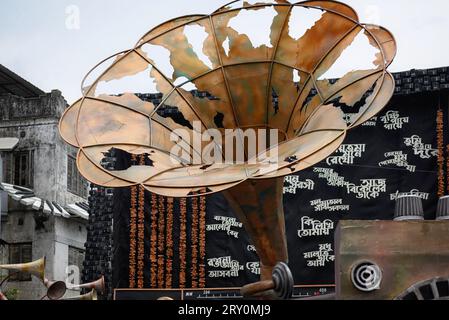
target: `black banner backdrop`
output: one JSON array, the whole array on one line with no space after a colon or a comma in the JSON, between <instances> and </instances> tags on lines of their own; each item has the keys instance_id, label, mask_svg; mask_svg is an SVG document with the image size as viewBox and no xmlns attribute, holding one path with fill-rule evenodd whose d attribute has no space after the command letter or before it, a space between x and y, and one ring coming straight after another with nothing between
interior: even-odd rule
<instances>
[{"instance_id":1,"label":"black banner backdrop","mask_svg":"<svg viewBox=\"0 0 449 320\"><path fill-rule=\"evenodd\" d=\"M343 219L389 220L393 218L395 200L400 193L415 194L422 198L426 219L434 219L438 197L449 192L448 160L449 146L449 112L447 91L424 92L412 94L397 94L381 114L349 133L344 143L335 154L301 173L286 178L284 188L284 203L290 267L297 285L327 286L334 284L334 261L333 234L338 222ZM153 196L147 192L135 201L143 203L143 220L132 220L131 189L124 188L114 191L114 241L113 286L117 288L130 288L130 274L137 279L139 272L136 268L139 243L131 245L135 252L130 252L130 243L138 241L139 230L143 231L144 236L140 252L143 276L142 288L187 287L238 287L258 280L260 271L257 254L250 242L242 224L237 220L221 193L206 197L205 224L198 220L200 200L187 200L184 221L179 199L173 200L173 224L158 220L157 228L151 225L151 213L156 209L151 200L159 199L157 209L166 211L168 199ZM118 161L116 169L129 166L129 154L115 154ZM205 232L205 255L201 256L201 232ZM157 241L158 256L152 257L152 241ZM170 254L170 267L166 268L167 245L173 250ZM205 284L200 281L200 267L204 268ZM181 234L185 224L185 241L183 246ZM167 236L170 232L173 242L167 244ZM154 282L154 273L157 273L160 281ZM138 210L139 205L135 205L133 210ZM133 283L131 287L139 287Z\"/></svg>"},{"instance_id":2,"label":"black banner backdrop","mask_svg":"<svg viewBox=\"0 0 449 320\"><path fill-rule=\"evenodd\" d=\"M444 131L439 134L444 140L444 145L448 145L448 119L447 96L431 93L395 96L383 112L360 127L349 133L344 143L335 154L322 162L296 176L285 178L284 199L290 263L297 284L323 284L334 283L334 251L333 233L338 222L343 219L370 220L393 220L395 201L399 194L415 194L422 198L426 219L434 219L438 197L438 180L447 176L447 166L444 172L438 172L437 161L439 157L447 159L447 151L438 149L437 117L441 106L446 106L440 110L444 115Z\"/></svg>"}]
</instances>

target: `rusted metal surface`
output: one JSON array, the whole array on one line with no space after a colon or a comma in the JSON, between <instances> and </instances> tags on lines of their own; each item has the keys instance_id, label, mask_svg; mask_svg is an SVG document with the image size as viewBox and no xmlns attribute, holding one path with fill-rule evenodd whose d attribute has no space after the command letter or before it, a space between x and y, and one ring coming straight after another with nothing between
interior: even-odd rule
<instances>
[{"instance_id":1,"label":"rusted metal surface","mask_svg":"<svg viewBox=\"0 0 449 320\"><path fill-rule=\"evenodd\" d=\"M414 284L414 285L403 292L397 297L396 296L395 300L449 300L449 278L439 277L434 277L434 278Z\"/></svg>"},{"instance_id":2,"label":"rusted metal surface","mask_svg":"<svg viewBox=\"0 0 449 320\"><path fill-rule=\"evenodd\" d=\"M261 271L262 279L271 276L272 268L280 261L287 261L287 250L285 234L285 228L282 196L283 178L277 178L275 179L266 179L255 182L253 181L246 181L226 191L225 195L231 207L245 227L245 229L251 238L256 248L261 262Z\"/></svg>"},{"instance_id":3,"label":"rusted metal surface","mask_svg":"<svg viewBox=\"0 0 449 320\"><path fill-rule=\"evenodd\" d=\"M378 221L341 221L337 229L335 250L337 254L336 259L336 271L337 299L350 300L364 299L369 300L391 300L403 295L407 290L415 285L427 280L438 277L449 278L449 222L432 221L412 222ZM351 271L354 266L363 261L368 261L379 266L382 273L382 278L379 289L369 292L363 292L355 288L351 280Z\"/></svg>"},{"instance_id":4,"label":"rusted metal surface","mask_svg":"<svg viewBox=\"0 0 449 320\"><path fill-rule=\"evenodd\" d=\"M241 292L245 297L249 297L254 296L262 292L268 291L274 289L274 284L272 280L265 280L247 286L242 289Z\"/></svg>"},{"instance_id":5,"label":"rusted metal surface","mask_svg":"<svg viewBox=\"0 0 449 320\"><path fill-rule=\"evenodd\" d=\"M281 176L298 171L321 160L336 149L343 139L347 130L359 125L378 113L392 95L394 83L386 69L395 56L396 48L393 36L382 27L361 24L355 11L342 3L330 1L308 1L292 4L284 0L251 4L238 1L221 8L210 15L196 15L177 18L160 25L141 38L134 48L107 59L92 71L83 84L84 96L67 110L61 120L60 131L65 141L79 148L78 165L81 172L86 178L98 184L114 187L142 184L148 189L164 195L172 195L176 187L176 195L185 196L213 185L206 193L218 192L245 180ZM264 159L255 166L243 165L243 175L232 166L191 171L190 158L168 161L170 151L174 144L169 138L174 129L187 128L171 119L159 116L156 111L164 105L176 106L189 124L198 121L202 124L198 131L214 128L220 130L240 128L274 128L283 133L279 146L281 151L277 159ZM141 168L131 168L120 173L107 171L99 165L103 151L117 146L130 153L158 153L160 161L154 161L154 165ZM256 30L260 37L266 36L265 42L239 29L234 22L241 16L262 20L264 12L272 14L267 30ZM359 70L350 65L342 67L339 62L348 50L357 45L356 38L363 39L365 47L358 46L358 56L366 55L366 62L372 67ZM134 94L146 89L150 92L161 92L164 96L159 106L140 99ZM201 52L195 51L192 38L186 34L189 27L202 30ZM336 83L329 81L325 74L336 64L343 68L342 75ZM217 98L212 100L192 95L189 90L194 87ZM176 171L170 179L196 181L188 185L176 185L165 177L169 171ZM156 49L167 54L166 65L157 62ZM192 155L200 151L187 140L183 146ZM349 119L341 110L340 105L355 109ZM223 172L220 183L209 180L218 170ZM224 116L219 127L213 119L218 115ZM314 17L315 21L309 22L308 16ZM271 98L274 94L278 97L276 102ZM296 31L303 28L303 35ZM318 119L319 113L327 113ZM324 111L335 109L331 114Z\"/></svg>"},{"instance_id":6,"label":"rusted metal surface","mask_svg":"<svg viewBox=\"0 0 449 320\"><path fill-rule=\"evenodd\" d=\"M394 81L387 69L396 54L396 45L393 37L385 28L360 23L356 12L345 4L334 1L305 1L293 4L283 0L258 2L235 1L208 15L194 15L177 18L160 25L143 36L132 49L107 58L88 74L82 83L83 97L69 108L60 121L60 132L65 141L79 149L77 164L82 175L91 182L108 187L144 186L149 191L170 197L185 197L228 190L227 196L251 236L266 272L262 272L262 279L270 277L270 272L276 262L287 261L281 189L282 177L304 169L324 159L335 151L343 141L347 131L361 124L379 112L387 103L394 91ZM245 151L245 163L210 163L202 159L200 164L191 161L209 143L203 141L196 145L192 141L192 137L209 129L217 129L223 137L226 129L264 129L278 129L277 154L254 158L249 153L241 132L236 139ZM122 171L109 171L100 165L103 154L113 147L134 154L146 154L151 165L132 167ZM177 129L188 129L188 137L178 135L178 146L186 153L176 158L170 153L175 144L169 137ZM184 121L162 117L156 112L165 106L177 107ZM141 100L135 93L162 93L162 100L156 103ZM210 94L211 99L192 94L193 89ZM190 33L193 29L197 32L193 39ZM267 150L258 150L260 156Z\"/></svg>"}]
</instances>

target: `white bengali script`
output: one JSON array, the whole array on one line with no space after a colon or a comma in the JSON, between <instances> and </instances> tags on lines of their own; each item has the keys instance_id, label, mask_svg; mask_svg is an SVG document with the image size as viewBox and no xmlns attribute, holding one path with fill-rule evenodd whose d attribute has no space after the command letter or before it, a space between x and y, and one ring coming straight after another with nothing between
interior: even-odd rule
<instances>
[{"instance_id":1,"label":"white bengali script","mask_svg":"<svg viewBox=\"0 0 449 320\"><path fill-rule=\"evenodd\" d=\"M349 211L351 206L347 205L343 205L343 199L333 199L325 200L317 199L315 200L310 201L311 206L313 206L315 212L330 211L330 212L339 211Z\"/></svg>"},{"instance_id":2,"label":"white bengali script","mask_svg":"<svg viewBox=\"0 0 449 320\"><path fill-rule=\"evenodd\" d=\"M260 275L260 262L247 262L246 265L246 269L250 271L252 273L256 275Z\"/></svg>"},{"instance_id":3,"label":"white bengali script","mask_svg":"<svg viewBox=\"0 0 449 320\"><path fill-rule=\"evenodd\" d=\"M405 168L407 170L411 172L415 172L416 170L416 166L408 164L408 155L403 153L403 151L393 151L391 152L385 153L385 158L393 157L392 159L388 159L379 163L380 168L381 167L385 166L394 165L401 168Z\"/></svg>"},{"instance_id":4,"label":"white bengali script","mask_svg":"<svg viewBox=\"0 0 449 320\"><path fill-rule=\"evenodd\" d=\"M366 148L366 144L342 144L336 153L341 153L341 155L337 155L331 156L326 159L326 163L329 165L335 165L354 164L354 160L357 158L361 158Z\"/></svg>"},{"instance_id":5,"label":"white bengali script","mask_svg":"<svg viewBox=\"0 0 449 320\"><path fill-rule=\"evenodd\" d=\"M233 260L230 256L226 256L222 257L210 258L207 261L209 267L225 269L226 270L216 270L208 271L209 278L231 278L239 276L239 271L243 270L244 266L240 264L237 260Z\"/></svg>"},{"instance_id":6,"label":"white bengali script","mask_svg":"<svg viewBox=\"0 0 449 320\"><path fill-rule=\"evenodd\" d=\"M395 111L391 110L386 113L386 115L381 117L381 120L384 124L384 128L388 130L397 130L402 129L404 124L408 124L409 122L409 117L400 117L399 111Z\"/></svg>"},{"instance_id":7,"label":"white bengali script","mask_svg":"<svg viewBox=\"0 0 449 320\"><path fill-rule=\"evenodd\" d=\"M240 228L244 227L242 223L237 221L236 218L231 217L219 216L215 216L213 219L222 223L216 224L210 224L206 225L206 231L222 231L226 232L227 235L234 238L239 238L239 231L231 230L232 227Z\"/></svg>"},{"instance_id":8,"label":"white bengali script","mask_svg":"<svg viewBox=\"0 0 449 320\"><path fill-rule=\"evenodd\" d=\"M213 271L208 271L208 277L211 278L234 278L239 277L239 271L235 270L211 270Z\"/></svg>"},{"instance_id":9,"label":"white bengali script","mask_svg":"<svg viewBox=\"0 0 449 320\"><path fill-rule=\"evenodd\" d=\"M332 169L328 168L322 168L314 167L313 172L318 173L318 177L321 178L326 179L328 186L339 187L346 188L347 194L355 194L357 199L374 199L379 197L381 193L386 192L386 179L361 179L359 185L345 181L344 177L342 177Z\"/></svg>"},{"instance_id":10,"label":"white bengali script","mask_svg":"<svg viewBox=\"0 0 449 320\"><path fill-rule=\"evenodd\" d=\"M386 193L386 179L362 179L360 185L350 184L346 185L348 194L353 193L355 194L357 199L374 199L379 197L381 193Z\"/></svg>"},{"instance_id":11,"label":"white bengali script","mask_svg":"<svg viewBox=\"0 0 449 320\"><path fill-rule=\"evenodd\" d=\"M314 167L312 172L318 173L318 177L322 179L326 179L327 181L327 185L329 186L338 187L342 187L346 186L349 182L346 182L344 177L342 177L332 169L328 168L322 168Z\"/></svg>"},{"instance_id":12,"label":"white bengali script","mask_svg":"<svg viewBox=\"0 0 449 320\"><path fill-rule=\"evenodd\" d=\"M307 216L301 217L301 226L297 233L299 238L315 236L329 236L332 230L334 230L334 222L329 219L322 221L313 219Z\"/></svg>"},{"instance_id":13,"label":"white bengali script","mask_svg":"<svg viewBox=\"0 0 449 320\"><path fill-rule=\"evenodd\" d=\"M416 196L424 200L428 200L430 195L429 193L421 192L417 189L413 189L409 192L402 192L396 191L395 193L391 194L390 195L390 200L395 200L400 196L406 196L410 195L412 196Z\"/></svg>"},{"instance_id":14,"label":"white bengali script","mask_svg":"<svg viewBox=\"0 0 449 320\"><path fill-rule=\"evenodd\" d=\"M247 251L252 252L256 252L256 249L254 245L247 245Z\"/></svg>"},{"instance_id":15,"label":"white bengali script","mask_svg":"<svg viewBox=\"0 0 449 320\"><path fill-rule=\"evenodd\" d=\"M422 142L422 138L417 135L412 135L414 136L404 138L404 142L406 146L411 147L413 148L414 154L418 156L422 159L428 159L432 157L437 157L438 155L438 151L437 149L433 149L431 144L425 144Z\"/></svg>"},{"instance_id":16,"label":"white bengali script","mask_svg":"<svg viewBox=\"0 0 449 320\"><path fill-rule=\"evenodd\" d=\"M286 176L284 180L284 185L283 192L284 194L288 193L292 194L296 194L298 190L314 190L315 184L316 183L312 180L308 179L304 181L300 181L299 176Z\"/></svg>"},{"instance_id":17,"label":"white bengali script","mask_svg":"<svg viewBox=\"0 0 449 320\"><path fill-rule=\"evenodd\" d=\"M331 243L326 243L324 244L320 244L318 250L319 251L313 251L304 253L303 255L307 262L307 266L316 268L321 267L325 267L327 263L331 263L335 260L335 256L330 253L333 251Z\"/></svg>"}]
</instances>

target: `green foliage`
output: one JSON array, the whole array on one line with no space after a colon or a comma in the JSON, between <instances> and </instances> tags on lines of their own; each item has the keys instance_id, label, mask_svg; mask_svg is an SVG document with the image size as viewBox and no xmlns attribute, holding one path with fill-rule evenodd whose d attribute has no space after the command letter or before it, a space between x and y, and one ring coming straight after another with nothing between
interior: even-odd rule
<instances>
[{"instance_id":1,"label":"green foliage","mask_svg":"<svg viewBox=\"0 0 449 320\"><path fill-rule=\"evenodd\" d=\"M4 294L7 298L9 300L17 300L19 294L19 290L16 288L10 288L12 289L8 289Z\"/></svg>"}]
</instances>

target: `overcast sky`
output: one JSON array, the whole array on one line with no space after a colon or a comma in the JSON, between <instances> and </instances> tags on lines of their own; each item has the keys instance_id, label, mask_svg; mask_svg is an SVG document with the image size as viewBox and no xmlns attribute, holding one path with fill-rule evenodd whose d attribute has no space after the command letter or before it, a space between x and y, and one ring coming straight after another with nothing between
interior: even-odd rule
<instances>
[{"instance_id":1,"label":"overcast sky","mask_svg":"<svg viewBox=\"0 0 449 320\"><path fill-rule=\"evenodd\" d=\"M209 13L230 1L224 0L54 0L0 0L0 63L45 91L60 89L70 104L80 96L80 83L85 74L99 61L119 51L131 48L141 36L153 27L171 18L194 13ZM378 23L392 31L398 43L398 54L391 71L400 71L416 68L425 68L449 66L449 0L344 0L358 12L362 22Z\"/></svg>"}]
</instances>

